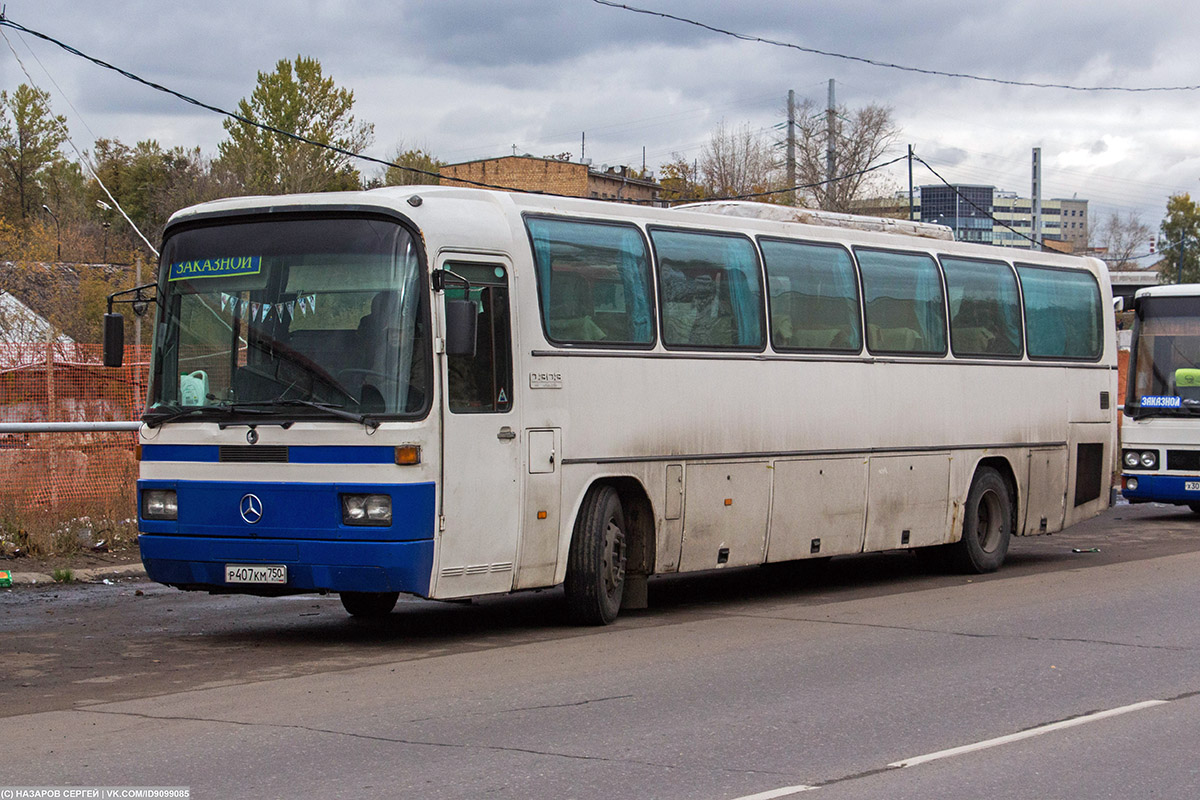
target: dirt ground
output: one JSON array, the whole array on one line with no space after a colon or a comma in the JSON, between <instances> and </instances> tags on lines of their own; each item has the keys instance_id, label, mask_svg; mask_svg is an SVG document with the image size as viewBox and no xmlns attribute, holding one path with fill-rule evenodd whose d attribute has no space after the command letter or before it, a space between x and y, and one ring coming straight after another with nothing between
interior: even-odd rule
<instances>
[{"instance_id":1,"label":"dirt ground","mask_svg":"<svg viewBox=\"0 0 1200 800\"><path fill-rule=\"evenodd\" d=\"M9 557L0 558L0 570L9 570L15 572L33 572L47 574L53 574L55 570L70 570L75 573L82 569L92 569L106 567L116 567L140 563L140 553L135 543L130 545L120 545L115 549L105 552L86 550L64 555Z\"/></svg>"}]
</instances>

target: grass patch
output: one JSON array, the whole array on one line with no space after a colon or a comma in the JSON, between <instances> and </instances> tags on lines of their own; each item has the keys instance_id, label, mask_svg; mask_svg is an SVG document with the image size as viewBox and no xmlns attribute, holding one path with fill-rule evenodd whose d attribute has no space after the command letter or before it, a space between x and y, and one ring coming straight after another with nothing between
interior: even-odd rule
<instances>
[{"instance_id":1,"label":"grass patch","mask_svg":"<svg viewBox=\"0 0 1200 800\"><path fill-rule=\"evenodd\" d=\"M60 568L53 570L51 576L56 583L70 583L74 581L74 575L72 569Z\"/></svg>"},{"instance_id":2,"label":"grass patch","mask_svg":"<svg viewBox=\"0 0 1200 800\"><path fill-rule=\"evenodd\" d=\"M26 509L10 503L0 505L0 558L64 556L91 550L102 551L122 550L136 544L137 528L133 503L131 499L100 502L63 504L55 508Z\"/></svg>"}]
</instances>

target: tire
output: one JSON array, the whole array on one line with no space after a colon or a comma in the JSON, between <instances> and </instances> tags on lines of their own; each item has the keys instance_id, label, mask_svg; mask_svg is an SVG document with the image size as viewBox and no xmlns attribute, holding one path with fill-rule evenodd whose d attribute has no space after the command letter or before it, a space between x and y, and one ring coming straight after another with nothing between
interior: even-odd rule
<instances>
[{"instance_id":1,"label":"tire","mask_svg":"<svg viewBox=\"0 0 1200 800\"><path fill-rule=\"evenodd\" d=\"M564 586L569 617L577 624L602 625L611 623L619 614L624 588L627 546L624 514L617 491L612 486L600 486L592 489L585 498L575 525L570 548Z\"/></svg>"},{"instance_id":2,"label":"tire","mask_svg":"<svg viewBox=\"0 0 1200 800\"><path fill-rule=\"evenodd\" d=\"M999 472L989 467L980 467L975 475L965 504L962 538L948 549L951 565L963 572L979 574L996 571L1005 559L1013 530L1014 504L1010 488Z\"/></svg>"},{"instance_id":3,"label":"tire","mask_svg":"<svg viewBox=\"0 0 1200 800\"><path fill-rule=\"evenodd\" d=\"M396 604L399 594L398 592L340 592L340 598L343 606L348 613L354 617L364 619L375 619L385 617L390 614Z\"/></svg>"}]
</instances>

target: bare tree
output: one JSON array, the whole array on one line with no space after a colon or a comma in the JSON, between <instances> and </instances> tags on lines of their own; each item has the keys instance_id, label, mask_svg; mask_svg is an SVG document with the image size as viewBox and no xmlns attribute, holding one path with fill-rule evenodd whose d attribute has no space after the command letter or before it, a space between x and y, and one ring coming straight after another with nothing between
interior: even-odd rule
<instances>
[{"instance_id":1,"label":"bare tree","mask_svg":"<svg viewBox=\"0 0 1200 800\"><path fill-rule=\"evenodd\" d=\"M1123 216L1118 212L1114 211L1092 227L1095 232L1097 245L1107 251L1104 258L1111 270L1137 268L1136 257L1147 253L1155 237L1155 231L1148 225L1143 223L1139 215L1131 211Z\"/></svg>"},{"instance_id":2,"label":"bare tree","mask_svg":"<svg viewBox=\"0 0 1200 800\"><path fill-rule=\"evenodd\" d=\"M708 194L725 197L736 196L768 191L779 187L780 171L772 149L772 143L763 133L752 130L748 122L735 129L729 128L723 120L711 134L703 149L700 161L701 180Z\"/></svg>"},{"instance_id":3,"label":"bare tree","mask_svg":"<svg viewBox=\"0 0 1200 800\"><path fill-rule=\"evenodd\" d=\"M812 185L807 191L811 203L821 209L842 212L851 212L854 201L880 193L882 179L867 170L892 148L899 136L891 108L873 104L852 111L843 106L837 107L831 121L824 108L811 99L806 99L797 107L797 179L800 185ZM828 173L828 153L831 136L833 141L833 176Z\"/></svg>"}]
</instances>

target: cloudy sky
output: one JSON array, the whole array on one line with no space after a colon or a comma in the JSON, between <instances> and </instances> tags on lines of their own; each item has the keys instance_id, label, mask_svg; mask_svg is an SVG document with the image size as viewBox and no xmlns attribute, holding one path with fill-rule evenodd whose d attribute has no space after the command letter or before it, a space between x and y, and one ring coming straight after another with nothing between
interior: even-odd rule
<instances>
[{"instance_id":1,"label":"cloudy sky","mask_svg":"<svg viewBox=\"0 0 1200 800\"><path fill-rule=\"evenodd\" d=\"M824 104L829 78L836 79L838 101L853 107L873 103L891 106L902 132L895 156L909 143L947 179L1030 193L1030 148L1043 148L1045 196L1088 198L1094 216L1133 212L1156 229L1170 193L1200 191L1200 91L1124 92L1028 88L895 70L736 39L683 23L581 0L214 0L175 2L140 0L6 0L7 18L168 87L229 110L254 89L257 73L299 54L319 58L327 75L354 91L357 117L375 124L373 155L384 157L402 142L452 162L512 153L580 155L581 134L586 131L586 155L597 164L627 164L655 169L677 152L695 159L718 122L769 130L783 120L787 89ZM1188 0L966 3L959 0L798 0L627 0L633 6L678 15L736 32L905 66L1024 82L1140 88L1200 85L1200 24ZM36 84L52 92L54 109L67 117L75 145L86 150L96 138L157 139L163 146L198 146L212 154L224 134L219 117L90 64L30 35L2 29ZM0 79L10 89L27 80L9 46L0 46ZM907 188L907 175L901 166L890 172L894 189ZM918 184L937 181L918 164L914 178Z\"/></svg>"}]
</instances>

